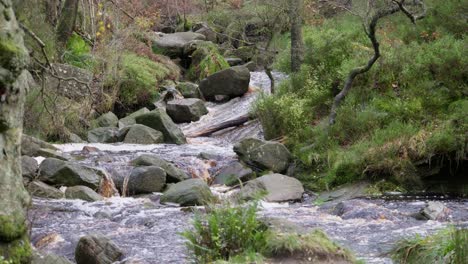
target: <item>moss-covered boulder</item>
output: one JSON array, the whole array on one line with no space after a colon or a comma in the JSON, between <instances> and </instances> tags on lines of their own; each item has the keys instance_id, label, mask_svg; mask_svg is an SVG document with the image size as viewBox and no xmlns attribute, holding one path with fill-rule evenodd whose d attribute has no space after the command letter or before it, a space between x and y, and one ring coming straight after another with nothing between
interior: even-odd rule
<instances>
[{"instance_id":1,"label":"moss-covered boulder","mask_svg":"<svg viewBox=\"0 0 468 264\"><path fill-rule=\"evenodd\" d=\"M118 125L119 120L117 116L113 113L111 112L107 112L96 119L95 124L98 127L117 127Z\"/></svg>"},{"instance_id":2,"label":"moss-covered boulder","mask_svg":"<svg viewBox=\"0 0 468 264\"><path fill-rule=\"evenodd\" d=\"M90 188L86 186L71 186L73 187L68 187L65 192L65 197L68 199L78 199L86 201L91 202L99 201L103 199L103 197Z\"/></svg>"},{"instance_id":3,"label":"moss-covered boulder","mask_svg":"<svg viewBox=\"0 0 468 264\"><path fill-rule=\"evenodd\" d=\"M49 185L46 184L40 181L33 181L27 185L27 189L29 192L31 196L45 198L55 199L59 199L64 197L64 193L58 189Z\"/></svg>"},{"instance_id":4,"label":"moss-covered boulder","mask_svg":"<svg viewBox=\"0 0 468 264\"><path fill-rule=\"evenodd\" d=\"M156 192L161 192L166 184L166 173L161 167L153 166L147 166L143 167L137 167L133 169L130 175L128 183L128 192L131 194L142 194Z\"/></svg>"},{"instance_id":5,"label":"moss-covered boulder","mask_svg":"<svg viewBox=\"0 0 468 264\"><path fill-rule=\"evenodd\" d=\"M88 141L91 143L113 143L118 142L119 137L119 129L115 127L100 127L90 130L88 133Z\"/></svg>"},{"instance_id":6,"label":"moss-covered boulder","mask_svg":"<svg viewBox=\"0 0 468 264\"><path fill-rule=\"evenodd\" d=\"M300 200L304 191L304 189L301 182L294 178L279 174L269 174L250 181L241 190L239 194L241 198L246 199L254 199L261 195L266 195L262 198L269 202L280 202Z\"/></svg>"},{"instance_id":7,"label":"moss-covered boulder","mask_svg":"<svg viewBox=\"0 0 468 264\"><path fill-rule=\"evenodd\" d=\"M247 138L238 143L234 147L234 152L236 152L242 161L254 168L264 170L268 170L281 173L286 171L289 165L292 158L291 154L287 148L282 144L275 142L267 141L263 141L258 139L252 138Z\"/></svg>"},{"instance_id":8,"label":"moss-covered boulder","mask_svg":"<svg viewBox=\"0 0 468 264\"><path fill-rule=\"evenodd\" d=\"M154 155L144 154L131 161L131 164L135 166L156 166L161 168L167 173L166 180L169 183L174 183L189 179L191 178L185 172L178 168L173 164L158 157Z\"/></svg>"},{"instance_id":9,"label":"moss-covered boulder","mask_svg":"<svg viewBox=\"0 0 468 264\"><path fill-rule=\"evenodd\" d=\"M166 109L167 112L174 122L178 123L182 123L198 121L202 116L207 114L208 111L203 101L199 99L193 98L187 99L181 99L169 101L167 104Z\"/></svg>"},{"instance_id":10,"label":"moss-covered boulder","mask_svg":"<svg viewBox=\"0 0 468 264\"><path fill-rule=\"evenodd\" d=\"M201 34L193 32L178 32L170 34L159 33L154 36L152 46L153 52L158 54L162 54L173 58L176 57L182 57L184 54L184 46L188 43L195 40L206 40L205 36Z\"/></svg>"},{"instance_id":11,"label":"moss-covered boulder","mask_svg":"<svg viewBox=\"0 0 468 264\"><path fill-rule=\"evenodd\" d=\"M166 202L181 204L179 205L183 206L204 205L208 203L213 199L213 195L209 187L206 182L200 179L190 179L175 184L169 187L169 189L165 192L161 198L161 202L168 203Z\"/></svg>"},{"instance_id":12,"label":"moss-covered boulder","mask_svg":"<svg viewBox=\"0 0 468 264\"><path fill-rule=\"evenodd\" d=\"M114 263L120 260L123 256L123 251L113 242L108 238L104 236L95 234L97 235L89 235L81 237L76 247L75 252L75 259L78 264L109 264Z\"/></svg>"},{"instance_id":13,"label":"moss-covered boulder","mask_svg":"<svg viewBox=\"0 0 468 264\"><path fill-rule=\"evenodd\" d=\"M131 126L130 126L128 131L125 136L124 143L133 144L155 144L162 143L164 142L164 138L163 134L159 131L153 129L144 125L136 124Z\"/></svg>"},{"instance_id":14,"label":"moss-covered boulder","mask_svg":"<svg viewBox=\"0 0 468 264\"><path fill-rule=\"evenodd\" d=\"M236 97L244 95L248 91L249 87L250 79L250 71L246 67L242 66L236 66L215 73L202 80L199 87L201 92L205 99L209 100L213 100L215 96L222 95L230 97Z\"/></svg>"},{"instance_id":15,"label":"moss-covered boulder","mask_svg":"<svg viewBox=\"0 0 468 264\"><path fill-rule=\"evenodd\" d=\"M185 48L185 52L191 54L192 61L189 70L189 77L194 80L201 80L215 73L230 67L228 63L220 53L217 46L211 42L203 41L195 41L187 44Z\"/></svg>"},{"instance_id":16,"label":"moss-covered boulder","mask_svg":"<svg viewBox=\"0 0 468 264\"><path fill-rule=\"evenodd\" d=\"M53 158L49 158L44 160L41 164L39 168L39 174L38 179L46 183L51 184L55 186L69 186L84 185L94 189L98 188L102 178L102 172L96 169L71 162L67 162Z\"/></svg>"},{"instance_id":17,"label":"moss-covered boulder","mask_svg":"<svg viewBox=\"0 0 468 264\"><path fill-rule=\"evenodd\" d=\"M130 126L136 124L135 118L143 114L150 112L151 111L147 108L146 107L142 108L137 111L130 114L125 117L120 119L118 123L118 127L121 128L125 128L123 127Z\"/></svg>"},{"instance_id":18,"label":"moss-covered boulder","mask_svg":"<svg viewBox=\"0 0 468 264\"><path fill-rule=\"evenodd\" d=\"M147 126L163 133L165 142L167 143L182 144L186 144L186 139L182 131L172 120L167 114L165 110L161 109L157 109L155 110L137 117L136 120L137 124L141 124Z\"/></svg>"},{"instance_id":19,"label":"moss-covered boulder","mask_svg":"<svg viewBox=\"0 0 468 264\"><path fill-rule=\"evenodd\" d=\"M185 98L197 98L201 99L201 94L198 85L194 83L188 82L179 82L178 84L177 82L176 88L182 95Z\"/></svg>"}]
</instances>

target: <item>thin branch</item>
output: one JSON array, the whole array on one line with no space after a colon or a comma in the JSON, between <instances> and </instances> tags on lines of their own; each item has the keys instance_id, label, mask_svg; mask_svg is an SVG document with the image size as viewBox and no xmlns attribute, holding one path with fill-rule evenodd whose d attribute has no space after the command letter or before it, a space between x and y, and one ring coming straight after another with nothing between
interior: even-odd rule
<instances>
[{"instance_id":1,"label":"thin branch","mask_svg":"<svg viewBox=\"0 0 468 264\"><path fill-rule=\"evenodd\" d=\"M117 7L117 9L118 9L128 17L133 20L135 20L135 17L130 14L125 10L119 6L117 4L114 0L107 0Z\"/></svg>"},{"instance_id":2,"label":"thin branch","mask_svg":"<svg viewBox=\"0 0 468 264\"><path fill-rule=\"evenodd\" d=\"M52 66L50 61L45 50L46 45L45 44L34 32L21 23L19 23L20 27L37 42L41 49L41 51L46 61L47 66L52 69Z\"/></svg>"}]
</instances>

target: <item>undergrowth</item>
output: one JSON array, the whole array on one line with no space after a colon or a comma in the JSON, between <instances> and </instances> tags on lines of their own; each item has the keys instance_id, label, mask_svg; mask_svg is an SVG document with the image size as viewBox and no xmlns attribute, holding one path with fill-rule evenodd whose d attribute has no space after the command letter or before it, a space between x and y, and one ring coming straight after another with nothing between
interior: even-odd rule
<instances>
[{"instance_id":1,"label":"undergrowth","mask_svg":"<svg viewBox=\"0 0 468 264\"><path fill-rule=\"evenodd\" d=\"M465 264L468 259L468 229L458 229L451 227L442 230L433 235L429 235L425 237L419 235L400 241L393 250L391 254L393 259L397 263L405 264L428 263L461 264Z\"/></svg>"},{"instance_id":2,"label":"undergrowth","mask_svg":"<svg viewBox=\"0 0 468 264\"><path fill-rule=\"evenodd\" d=\"M346 14L325 20L321 25L303 28L306 47L305 62L299 73L291 74L290 80L282 83L273 96L263 96L254 107L253 114L261 120L267 139L283 138L295 155L301 168L299 177L309 189L322 190L363 179L379 181L383 180L411 189L423 188L422 178L431 175L423 173L422 167L440 168L447 165L454 171L464 166L458 166L466 157L466 138L467 118L462 113L467 111L467 73L466 42L457 19L465 9L460 1L448 1L441 10L435 8L436 1L430 1L428 19L413 25L408 24L403 15L396 15L383 21L377 35L381 45L382 56L370 71L356 79L352 89L339 109L335 125L328 127L328 116L333 98L341 89L343 80L351 68L364 64L372 54L372 49L357 19ZM277 57L276 68L289 73L290 52L287 48Z\"/></svg>"}]
</instances>

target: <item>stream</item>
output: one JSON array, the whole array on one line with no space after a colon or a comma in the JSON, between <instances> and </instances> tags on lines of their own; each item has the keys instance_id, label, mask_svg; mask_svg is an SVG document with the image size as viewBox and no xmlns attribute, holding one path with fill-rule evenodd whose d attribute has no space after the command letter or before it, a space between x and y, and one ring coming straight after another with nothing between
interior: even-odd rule
<instances>
[{"instance_id":1,"label":"stream","mask_svg":"<svg viewBox=\"0 0 468 264\"><path fill-rule=\"evenodd\" d=\"M81 236L91 233L98 233L108 236L125 252L125 257L136 263L156 264L161 263L189 263L183 238L178 234L190 226L193 213L173 205L161 205L159 202L160 192L140 197L115 197L92 203L79 200L51 200L34 198L29 215L32 227L31 242L40 250L64 256L73 261L76 244ZM421 196L402 199L362 198L344 201L346 212L338 216L332 209L315 205L309 198L300 203L261 203L260 215L286 219L308 229L321 228L334 240L354 251L357 257L368 263L392 263L391 259L385 255L398 239L416 234L430 234L450 224L468 226L468 199L453 199L437 196ZM243 138L250 137L262 138L262 129L257 120L250 121L240 127L223 129L206 137L189 137L204 129L208 125L231 120L248 114L254 101L262 92L269 94L269 78L262 72L253 72L251 78L251 92L225 103L206 103L210 113L197 122L180 125L184 133L189 136L187 145L77 144L55 145L64 153L73 157L80 163L104 169L118 182L129 174L132 168L128 162L144 153L150 153L172 162L193 177L208 178L224 166L237 158L231 147ZM425 221L417 220L411 215L423 208L427 200L439 200L449 209L447 217L440 221ZM81 151L84 146L96 147L99 151L90 153ZM275 73L276 83L287 77L283 74ZM215 194L223 191L223 187L212 187Z\"/></svg>"}]
</instances>

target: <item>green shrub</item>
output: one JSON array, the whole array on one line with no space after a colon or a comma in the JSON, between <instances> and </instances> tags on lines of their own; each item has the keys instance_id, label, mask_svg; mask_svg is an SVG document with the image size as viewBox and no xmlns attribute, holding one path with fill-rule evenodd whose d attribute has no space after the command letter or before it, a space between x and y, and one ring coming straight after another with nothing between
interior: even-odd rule
<instances>
[{"instance_id":1,"label":"green shrub","mask_svg":"<svg viewBox=\"0 0 468 264\"><path fill-rule=\"evenodd\" d=\"M119 96L121 103L127 106L144 105L152 102L158 96L158 84L171 75L171 71L162 63L158 63L147 58L131 53L124 53L121 59L120 70L118 77L119 79L114 82L120 83Z\"/></svg>"},{"instance_id":2,"label":"green shrub","mask_svg":"<svg viewBox=\"0 0 468 264\"><path fill-rule=\"evenodd\" d=\"M66 49L63 54L63 60L67 63L81 68L93 70L92 69L94 66L95 62L93 57L90 53L91 49L90 45L80 36L75 33L74 32L67 42Z\"/></svg>"},{"instance_id":3,"label":"green shrub","mask_svg":"<svg viewBox=\"0 0 468 264\"><path fill-rule=\"evenodd\" d=\"M201 80L217 72L230 67L228 63L220 53L216 45L212 43L208 42L202 42L197 44L197 48L192 55L192 62L189 71L189 75L191 79L196 80Z\"/></svg>"},{"instance_id":4,"label":"green shrub","mask_svg":"<svg viewBox=\"0 0 468 264\"><path fill-rule=\"evenodd\" d=\"M405 264L428 263L437 263L460 264L466 263L466 260L468 256L468 229L457 229L452 227L441 230L435 234L424 237L417 235L414 237L405 239L399 242L393 250L392 255L393 260L397 263Z\"/></svg>"},{"instance_id":5,"label":"green shrub","mask_svg":"<svg viewBox=\"0 0 468 264\"><path fill-rule=\"evenodd\" d=\"M240 206L235 207L228 205L224 205L208 208L208 212L206 215L196 214L193 223L194 230L185 231L182 235L188 240L187 244L188 248L192 254L193 261L196 263L210 263L219 260L228 260L236 255L242 254L246 252L257 252L264 247L266 240L266 235L267 227L257 219L257 204L253 203L244 207Z\"/></svg>"}]
</instances>

